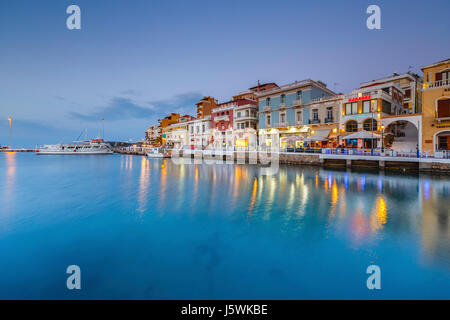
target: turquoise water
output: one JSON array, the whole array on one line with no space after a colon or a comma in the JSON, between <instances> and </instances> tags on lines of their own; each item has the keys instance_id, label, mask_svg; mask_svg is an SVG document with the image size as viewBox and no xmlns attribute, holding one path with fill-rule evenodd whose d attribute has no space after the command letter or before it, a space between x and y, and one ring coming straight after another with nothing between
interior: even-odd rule
<instances>
[{"instance_id":1,"label":"turquoise water","mask_svg":"<svg viewBox=\"0 0 450 320\"><path fill-rule=\"evenodd\" d=\"M148 159L137 156L37 156L33 154L0 154L0 298L115 299L381 299L450 298L450 177L384 175L292 166L280 167L279 174L272 176L261 175L258 167L242 165L174 164L169 160ZM81 267L81 290L67 290L66 285L66 267L73 264ZM368 290L366 268L373 264L381 267L381 290Z\"/></svg>"}]
</instances>

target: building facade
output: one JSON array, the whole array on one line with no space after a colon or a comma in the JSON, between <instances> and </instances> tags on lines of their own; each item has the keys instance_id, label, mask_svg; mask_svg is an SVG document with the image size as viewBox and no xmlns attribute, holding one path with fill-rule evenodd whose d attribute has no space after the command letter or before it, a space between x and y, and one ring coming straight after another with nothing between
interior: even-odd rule
<instances>
[{"instance_id":1,"label":"building facade","mask_svg":"<svg viewBox=\"0 0 450 320\"><path fill-rule=\"evenodd\" d=\"M450 150L450 58L436 63L422 67L424 77L424 81L422 95L423 113L422 111L423 119L422 150L437 157L441 157Z\"/></svg>"},{"instance_id":2,"label":"building facade","mask_svg":"<svg viewBox=\"0 0 450 320\"><path fill-rule=\"evenodd\" d=\"M197 119L201 119L207 116L210 116L213 109L217 107L217 100L212 97L208 96L204 96L196 105L197 109Z\"/></svg>"},{"instance_id":3,"label":"building facade","mask_svg":"<svg viewBox=\"0 0 450 320\"><path fill-rule=\"evenodd\" d=\"M213 147L219 149L226 148L228 149L233 148L234 145L233 132L234 110L235 106L234 101L230 101L225 103L219 104L217 108L213 109L211 115L211 124L213 131Z\"/></svg>"},{"instance_id":4,"label":"building facade","mask_svg":"<svg viewBox=\"0 0 450 320\"><path fill-rule=\"evenodd\" d=\"M324 82L307 79L302 81L296 82L279 87L261 91L257 93L259 101L258 105L259 115L259 146L263 148L273 147L288 148L290 144L292 148L302 147L304 143L304 139L310 137L311 126L323 124L324 119L319 118L318 109L316 114L315 108L311 109L311 101L332 96L337 96L333 91L329 90Z\"/></svg>"},{"instance_id":5,"label":"building facade","mask_svg":"<svg viewBox=\"0 0 450 320\"><path fill-rule=\"evenodd\" d=\"M191 120L188 124L189 138L189 145L191 149L203 149L207 148L212 144L213 140L211 125L211 116L209 115L203 118Z\"/></svg>"}]
</instances>

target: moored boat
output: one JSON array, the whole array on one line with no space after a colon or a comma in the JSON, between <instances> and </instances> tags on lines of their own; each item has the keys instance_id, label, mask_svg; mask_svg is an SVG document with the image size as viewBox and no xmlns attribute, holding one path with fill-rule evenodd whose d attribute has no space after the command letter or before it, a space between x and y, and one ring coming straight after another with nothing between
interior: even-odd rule
<instances>
[{"instance_id":1,"label":"moored boat","mask_svg":"<svg viewBox=\"0 0 450 320\"><path fill-rule=\"evenodd\" d=\"M162 148L158 148L157 147L153 148L150 148L148 152L146 153L147 157L152 158L169 158L171 155L170 151L166 149Z\"/></svg>"},{"instance_id":2,"label":"moored boat","mask_svg":"<svg viewBox=\"0 0 450 320\"><path fill-rule=\"evenodd\" d=\"M104 143L104 139L93 139L89 141L78 142L71 144L44 145L43 147L36 149L36 154L41 155L95 155L112 154L113 152L110 148L108 144Z\"/></svg>"}]
</instances>

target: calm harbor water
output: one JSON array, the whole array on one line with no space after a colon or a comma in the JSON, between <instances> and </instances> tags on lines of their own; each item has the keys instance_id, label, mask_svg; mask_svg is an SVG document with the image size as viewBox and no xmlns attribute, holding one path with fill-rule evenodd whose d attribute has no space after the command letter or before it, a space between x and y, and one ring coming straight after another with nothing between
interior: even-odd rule
<instances>
[{"instance_id":1,"label":"calm harbor water","mask_svg":"<svg viewBox=\"0 0 450 320\"><path fill-rule=\"evenodd\" d=\"M261 175L257 166L243 165L173 164L170 160L148 159L144 157L120 155L104 156L37 156L33 154L0 154L0 298L115 299L387 299L395 298L408 299L425 298L450 299L450 177L408 176L328 170L293 166L281 167L278 174L273 176ZM82 289L69 291L66 287L66 267L73 264L81 267ZM369 291L366 286L366 268L373 263L381 267L381 290Z\"/></svg>"}]
</instances>

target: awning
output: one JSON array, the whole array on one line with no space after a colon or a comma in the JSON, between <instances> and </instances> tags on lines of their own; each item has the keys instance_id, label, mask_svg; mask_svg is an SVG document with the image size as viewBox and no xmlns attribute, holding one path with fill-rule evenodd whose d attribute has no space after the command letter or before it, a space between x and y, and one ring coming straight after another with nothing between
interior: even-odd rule
<instances>
[{"instance_id":1,"label":"awning","mask_svg":"<svg viewBox=\"0 0 450 320\"><path fill-rule=\"evenodd\" d=\"M304 138L302 136L294 135L290 135L292 136L284 137L281 138L282 140L295 141L303 140Z\"/></svg>"},{"instance_id":2,"label":"awning","mask_svg":"<svg viewBox=\"0 0 450 320\"><path fill-rule=\"evenodd\" d=\"M311 129L309 127L305 126L301 128L300 128L298 132L305 133L309 131Z\"/></svg>"},{"instance_id":3,"label":"awning","mask_svg":"<svg viewBox=\"0 0 450 320\"><path fill-rule=\"evenodd\" d=\"M316 141L326 141L331 130L332 129L325 129L323 130L316 130L313 136L312 136L308 138L304 140L313 142Z\"/></svg>"},{"instance_id":4,"label":"awning","mask_svg":"<svg viewBox=\"0 0 450 320\"><path fill-rule=\"evenodd\" d=\"M370 132L369 132L365 130L362 130L348 135L344 138L345 140L352 139L376 139L381 138L381 136L377 134Z\"/></svg>"}]
</instances>

